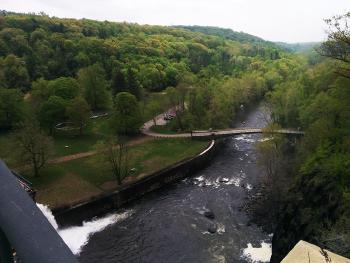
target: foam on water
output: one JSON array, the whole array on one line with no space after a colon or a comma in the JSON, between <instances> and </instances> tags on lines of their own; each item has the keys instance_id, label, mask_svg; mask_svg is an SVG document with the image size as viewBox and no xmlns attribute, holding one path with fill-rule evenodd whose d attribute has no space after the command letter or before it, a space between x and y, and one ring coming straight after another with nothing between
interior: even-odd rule
<instances>
[{"instance_id":1,"label":"foam on water","mask_svg":"<svg viewBox=\"0 0 350 263\"><path fill-rule=\"evenodd\" d=\"M263 142L268 141L274 139L274 137L270 136L272 137L266 137L258 140L259 142Z\"/></svg>"},{"instance_id":2,"label":"foam on water","mask_svg":"<svg viewBox=\"0 0 350 263\"><path fill-rule=\"evenodd\" d=\"M40 210L41 210L48 220L57 231L64 241L68 246L74 254L79 255L82 249L88 242L90 237L95 233L99 232L103 230L107 227L118 222L127 218L132 215L133 211L131 210L121 213L115 213L108 215L104 217L85 222L83 222L82 226L76 226L64 229L59 229L56 221L50 209L46 206L41 204L37 204Z\"/></svg>"},{"instance_id":3,"label":"foam on water","mask_svg":"<svg viewBox=\"0 0 350 263\"><path fill-rule=\"evenodd\" d=\"M202 187L211 186L215 188L219 188L222 185L234 185L238 187L240 186L243 177L244 179L245 175L245 174L242 170L240 173L240 177L226 178L228 177L219 177L214 180L205 179L203 176L198 177L194 178L193 184L197 185L200 187Z\"/></svg>"},{"instance_id":4,"label":"foam on water","mask_svg":"<svg viewBox=\"0 0 350 263\"><path fill-rule=\"evenodd\" d=\"M247 137L251 135L244 135L240 136L234 137L234 140L247 142L248 143L253 143L257 140L253 139L249 138L250 137Z\"/></svg>"},{"instance_id":5,"label":"foam on water","mask_svg":"<svg viewBox=\"0 0 350 263\"><path fill-rule=\"evenodd\" d=\"M58 229L58 225L51 211L48 207L48 206L42 204L38 204L37 202L37 206L45 216L53 227L57 230Z\"/></svg>"},{"instance_id":6,"label":"foam on water","mask_svg":"<svg viewBox=\"0 0 350 263\"><path fill-rule=\"evenodd\" d=\"M250 262L254 263L265 262L269 262L272 253L272 249L271 244L267 243L263 241L261 244L261 246L256 248L251 245L253 244L249 243L248 242L247 249L246 247L243 251L243 257L248 259Z\"/></svg>"},{"instance_id":7,"label":"foam on water","mask_svg":"<svg viewBox=\"0 0 350 263\"><path fill-rule=\"evenodd\" d=\"M225 233L226 229L225 230L225 225L221 223L218 223L217 226L217 233L221 235L224 233Z\"/></svg>"},{"instance_id":8,"label":"foam on water","mask_svg":"<svg viewBox=\"0 0 350 263\"><path fill-rule=\"evenodd\" d=\"M201 175L201 176L194 178L196 180L200 182L204 181L205 180L204 176Z\"/></svg>"},{"instance_id":9,"label":"foam on water","mask_svg":"<svg viewBox=\"0 0 350 263\"><path fill-rule=\"evenodd\" d=\"M229 185L234 185L238 187L239 186L240 186L241 179L239 178L232 178L227 182L224 184Z\"/></svg>"}]
</instances>

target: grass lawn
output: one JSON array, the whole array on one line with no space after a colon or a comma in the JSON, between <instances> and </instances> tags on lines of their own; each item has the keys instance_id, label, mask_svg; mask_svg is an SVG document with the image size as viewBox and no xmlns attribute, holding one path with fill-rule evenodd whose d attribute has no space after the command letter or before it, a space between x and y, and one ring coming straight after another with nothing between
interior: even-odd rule
<instances>
[{"instance_id":1,"label":"grass lawn","mask_svg":"<svg viewBox=\"0 0 350 263\"><path fill-rule=\"evenodd\" d=\"M51 207L66 204L77 202L95 195L114 190L117 186L116 181L107 166L100 161L100 157L98 155L57 164L52 164L43 169L39 178L34 178L29 171L21 173L30 180L38 191L37 198L38 202L50 205ZM129 168L136 168L136 172L124 180L127 181L131 179L130 177L141 177L166 167L183 159L191 157L200 152L207 144L207 142L199 141L194 141L187 139L155 139L129 148Z\"/></svg>"},{"instance_id":2,"label":"grass lawn","mask_svg":"<svg viewBox=\"0 0 350 263\"><path fill-rule=\"evenodd\" d=\"M110 129L108 123L109 119L107 116L102 118L94 119L90 120L90 121L83 131L83 135L79 135L75 134L71 135L64 133L56 132L54 136L55 154L56 157L62 156L69 155L81 152L86 152L92 150L97 141L101 140L112 133Z\"/></svg>"},{"instance_id":3,"label":"grass lawn","mask_svg":"<svg viewBox=\"0 0 350 263\"><path fill-rule=\"evenodd\" d=\"M174 134L178 133L176 132L175 131L171 129L171 125L169 123L165 125L159 125L153 126L149 129L152 131L157 133L170 134Z\"/></svg>"},{"instance_id":4,"label":"grass lawn","mask_svg":"<svg viewBox=\"0 0 350 263\"><path fill-rule=\"evenodd\" d=\"M106 117L90 120L89 124L85 128L82 135L62 133L63 132L56 131L53 137L54 139L54 152L56 157L74 154L76 153L89 151L93 149L97 141L101 140L107 136L112 133L110 129L108 123L109 119L110 118ZM13 150L13 144L11 138L11 133L0 133L0 158L4 159L9 166L14 166L14 161L12 160Z\"/></svg>"},{"instance_id":5,"label":"grass lawn","mask_svg":"<svg viewBox=\"0 0 350 263\"><path fill-rule=\"evenodd\" d=\"M75 134L70 134L58 131L55 131L54 138L55 156L58 157L92 150L97 141L101 140L112 133L112 132L109 126L109 117L103 117L101 118L91 119L85 128L82 136ZM13 166L16 165L13 160L13 145L11 140L11 136L9 132L0 133L0 158L4 159L9 166ZM166 106L164 93L148 93L145 97L144 101L140 102L143 113L144 119L147 120L151 119L153 112L149 111L148 105L156 101L161 101L161 108L159 113L163 112Z\"/></svg>"}]
</instances>

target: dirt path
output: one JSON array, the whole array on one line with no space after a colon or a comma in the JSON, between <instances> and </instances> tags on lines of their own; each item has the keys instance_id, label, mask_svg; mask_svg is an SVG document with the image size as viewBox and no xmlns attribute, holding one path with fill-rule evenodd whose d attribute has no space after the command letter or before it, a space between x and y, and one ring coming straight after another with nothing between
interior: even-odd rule
<instances>
[{"instance_id":1,"label":"dirt path","mask_svg":"<svg viewBox=\"0 0 350 263\"><path fill-rule=\"evenodd\" d=\"M154 136L150 129L154 124L154 119L147 121L143 126L141 130L144 135L147 135L145 136L141 136L128 142L127 146L132 146L144 143L153 139L155 139L151 137L156 137L158 136ZM97 151L89 151L85 152L82 152L70 155L59 157L53 159L48 161L48 163L55 164L87 157L92 156L98 153ZM162 113L155 117L157 125L164 125L167 123L164 119L164 113ZM171 109L170 108L167 112L171 111Z\"/></svg>"},{"instance_id":2,"label":"dirt path","mask_svg":"<svg viewBox=\"0 0 350 263\"><path fill-rule=\"evenodd\" d=\"M78 159L87 157L92 156L98 153L98 151L86 151L88 152L83 152L65 156L59 157L51 160L47 163L55 164ZM152 138L148 136L143 136L132 140L126 144L129 146L133 146L141 144L148 141L152 140Z\"/></svg>"}]
</instances>

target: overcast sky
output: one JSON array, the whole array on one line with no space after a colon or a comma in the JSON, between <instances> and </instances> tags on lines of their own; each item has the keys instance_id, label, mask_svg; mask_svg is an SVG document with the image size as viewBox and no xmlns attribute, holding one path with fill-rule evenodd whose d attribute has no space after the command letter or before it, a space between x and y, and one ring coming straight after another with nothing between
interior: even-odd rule
<instances>
[{"instance_id":1,"label":"overcast sky","mask_svg":"<svg viewBox=\"0 0 350 263\"><path fill-rule=\"evenodd\" d=\"M326 26L323 19L350 11L350 0L0 0L0 9L19 12L38 12L43 11L51 16L81 18L87 18L101 20L136 22L142 24L173 25L206 25L223 27L252 34L273 41L296 42L320 41L325 39Z\"/></svg>"}]
</instances>

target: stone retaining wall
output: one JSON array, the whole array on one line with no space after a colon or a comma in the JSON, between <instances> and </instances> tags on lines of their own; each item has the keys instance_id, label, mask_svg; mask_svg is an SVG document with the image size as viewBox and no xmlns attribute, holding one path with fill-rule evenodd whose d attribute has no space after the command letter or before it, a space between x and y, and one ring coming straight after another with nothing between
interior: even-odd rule
<instances>
[{"instance_id":1,"label":"stone retaining wall","mask_svg":"<svg viewBox=\"0 0 350 263\"><path fill-rule=\"evenodd\" d=\"M61 227L80 224L84 221L89 220L97 216L101 216L109 212L113 211L134 200L148 193L171 183L175 182L195 173L199 170L205 167L214 156L218 148L219 142L215 141L211 141L205 150L193 158L187 159L147 176L132 184L126 186L112 193L103 195L90 201L69 207L53 209L53 213L57 222Z\"/></svg>"}]
</instances>

